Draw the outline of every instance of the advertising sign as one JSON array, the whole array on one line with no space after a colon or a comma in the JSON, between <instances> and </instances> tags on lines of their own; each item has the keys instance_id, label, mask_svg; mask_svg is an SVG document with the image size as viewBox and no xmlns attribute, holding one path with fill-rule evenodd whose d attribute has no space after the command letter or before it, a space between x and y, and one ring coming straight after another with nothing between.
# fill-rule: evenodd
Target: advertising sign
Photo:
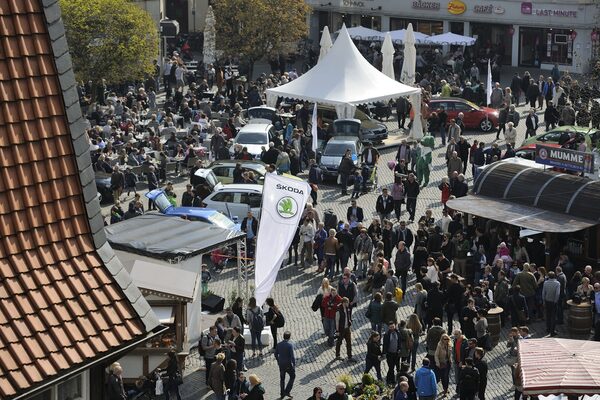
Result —
<instances>
[{"instance_id":1,"label":"advertising sign","mask_svg":"<svg viewBox=\"0 0 600 400\"><path fill-rule=\"evenodd\" d=\"M536 148L536 156L535 161L538 163L554 167L565 169L576 172L593 173L594 165L594 154L567 149L541 145L537 143Z\"/></svg>"},{"instance_id":2,"label":"advertising sign","mask_svg":"<svg viewBox=\"0 0 600 400\"><path fill-rule=\"evenodd\" d=\"M449 13L454 15L458 15L463 14L466 10L466 4L460 0L450 0L447 7Z\"/></svg>"}]
</instances>

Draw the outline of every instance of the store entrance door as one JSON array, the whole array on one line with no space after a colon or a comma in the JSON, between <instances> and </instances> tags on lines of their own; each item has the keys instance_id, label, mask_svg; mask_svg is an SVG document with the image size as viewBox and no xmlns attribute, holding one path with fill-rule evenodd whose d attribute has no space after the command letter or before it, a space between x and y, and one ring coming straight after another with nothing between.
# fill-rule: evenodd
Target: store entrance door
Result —
<instances>
[{"instance_id":1,"label":"store entrance door","mask_svg":"<svg viewBox=\"0 0 600 400\"><path fill-rule=\"evenodd\" d=\"M510 26L501 24L493 24L471 23L471 36L477 36L477 43L476 43L478 54L482 55L487 54L487 49L489 49L492 55L496 55L502 65L512 65L512 36L510 33Z\"/></svg>"},{"instance_id":2,"label":"store entrance door","mask_svg":"<svg viewBox=\"0 0 600 400\"><path fill-rule=\"evenodd\" d=\"M166 15L169 19L175 20L179 23L180 29L180 33L188 33L188 0L167 0L165 9Z\"/></svg>"},{"instance_id":3,"label":"store entrance door","mask_svg":"<svg viewBox=\"0 0 600 400\"><path fill-rule=\"evenodd\" d=\"M520 36L519 41L520 45L519 50L519 66L530 67L539 67L540 63L540 56L539 52L540 46L543 40L543 31L540 29L536 29L520 28Z\"/></svg>"}]
</instances>

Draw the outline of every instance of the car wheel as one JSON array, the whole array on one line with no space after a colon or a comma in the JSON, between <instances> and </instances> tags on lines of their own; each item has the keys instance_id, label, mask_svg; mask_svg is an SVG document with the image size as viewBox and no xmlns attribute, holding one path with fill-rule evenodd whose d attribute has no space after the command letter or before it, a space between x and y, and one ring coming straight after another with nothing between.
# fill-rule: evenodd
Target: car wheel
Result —
<instances>
[{"instance_id":1,"label":"car wheel","mask_svg":"<svg viewBox=\"0 0 600 400\"><path fill-rule=\"evenodd\" d=\"M491 120L487 119L485 119L481 121L479 126L480 126L481 131L486 132L491 132L493 128L493 124Z\"/></svg>"}]
</instances>

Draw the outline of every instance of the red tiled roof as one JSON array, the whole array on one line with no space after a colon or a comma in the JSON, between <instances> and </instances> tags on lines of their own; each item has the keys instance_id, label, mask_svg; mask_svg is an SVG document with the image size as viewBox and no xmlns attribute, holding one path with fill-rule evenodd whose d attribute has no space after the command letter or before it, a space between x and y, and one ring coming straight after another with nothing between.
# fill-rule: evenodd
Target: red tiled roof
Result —
<instances>
[{"instance_id":1,"label":"red tiled roof","mask_svg":"<svg viewBox=\"0 0 600 400\"><path fill-rule=\"evenodd\" d=\"M10 398L32 388L44 380L54 377L137 338L146 332L144 324L119 285L108 271L96 249L87 212L68 118L45 14L40 0L0 0L0 398Z\"/></svg>"}]
</instances>

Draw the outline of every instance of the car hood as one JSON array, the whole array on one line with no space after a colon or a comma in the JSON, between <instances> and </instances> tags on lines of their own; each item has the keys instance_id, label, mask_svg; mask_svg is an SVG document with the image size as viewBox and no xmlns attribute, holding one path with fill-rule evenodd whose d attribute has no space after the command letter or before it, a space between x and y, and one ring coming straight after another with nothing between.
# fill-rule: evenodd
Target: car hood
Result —
<instances>
[{"instance_id":1,"label":"car hood","mask_svg":"<svg viewBox=\"0 0 600 400\"><path fill-rule=\"evenodd\" d=\"M384 124L374 120L367 120L365 121L361 121L361 131L365 131L378 130L385 129L383 130L387 131L387 126Z\"/></svg>"},{"instance_id":2,"label":"car hood","mask_svg":"<svg viewBox=\"0 0 600 400\"><path fill-rule=\"evenodd\" d=\"M322 155L320 160L320 164L324 166L331 167L338 167L341 161L342 156L326 156Z\"/></svg>"}]
</instances>

